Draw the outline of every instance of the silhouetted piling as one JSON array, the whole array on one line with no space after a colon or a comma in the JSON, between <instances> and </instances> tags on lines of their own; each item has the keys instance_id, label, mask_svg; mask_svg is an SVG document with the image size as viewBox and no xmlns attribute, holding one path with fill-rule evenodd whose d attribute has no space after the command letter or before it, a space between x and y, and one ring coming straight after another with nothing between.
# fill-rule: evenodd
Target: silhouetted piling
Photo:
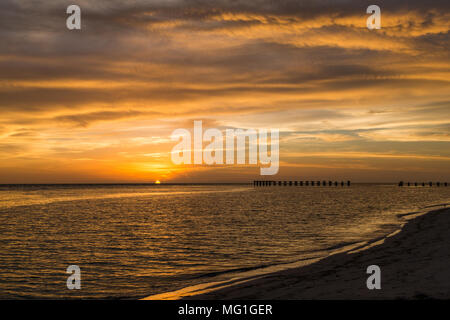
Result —
<instances>
[{"instance_id":1,"label":"silhouetted piling","mask_svg":"<svg viewBox=\"0 0 450 320\"><path fill-rule=\"evenodd\" d=\"M405 182L401 181L398 184L398 186L402 187L405 185L410 186L414 186L416 187L420 185L423 187L427 186L432 187L433 187L433 185L437 187L447 187L449 183L445 182L439 182L441 181L434 182L430 181L426 183L424 182L420 183L416 182L412 183L412 182L403 183Z\"/></svg>"},{"instance_id":2,"label":"silhouetted piling","mask_svg":"<svg viewBox=\"0 0 450 320\"><path fill-rule=\"evenodd\" d=\"M253 182L253 186L256 187L260 187L283 186L319 186L317 187L324 186L322 187L331 186L346 186L344 185L350 186L351 184L350 180L346 181L347 182L343 181L340 182L336 181L334 182L330 180L330 181L323 180L323 181L318 180L316 181L312 180L308 181L302 181L286 180L286 181L254 180Z\"/></svg>"}]
</instances>

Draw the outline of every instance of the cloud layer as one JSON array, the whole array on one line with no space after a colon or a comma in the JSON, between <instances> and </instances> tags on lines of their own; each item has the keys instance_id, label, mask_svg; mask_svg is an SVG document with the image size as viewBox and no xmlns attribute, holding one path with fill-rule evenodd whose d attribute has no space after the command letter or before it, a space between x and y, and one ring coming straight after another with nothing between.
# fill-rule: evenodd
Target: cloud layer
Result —
<instances>
[{"instance_id":1,"label":"cloud layer","mask_svg":"<svg viewBox=\"0 0 450 320\"><path fill-rule=\"evenodd\" d=\"M82 10L82 31L68 31L65 26L67 1L5 0L0 3L0 111L0 182L70 182L76 178L80 181L145 181L159 178L176 181L208 180L213 169L216 179L247 180L255 177L258 168L175 167L170 161L168 153L174 144L167 138L175 128L191 128L194 120L204 120L208 125L221 128L280 128L282 167L279 176L317 177L330 176L366 180L393 180L413 175L449 179L450 122L449 49L450 4L446 1L381 1L382 29L373 31L366 29L367 1L268 1L180 1L76 1ZM42 174L34 172L38 165Z\"/></svg>"}]
</instances>

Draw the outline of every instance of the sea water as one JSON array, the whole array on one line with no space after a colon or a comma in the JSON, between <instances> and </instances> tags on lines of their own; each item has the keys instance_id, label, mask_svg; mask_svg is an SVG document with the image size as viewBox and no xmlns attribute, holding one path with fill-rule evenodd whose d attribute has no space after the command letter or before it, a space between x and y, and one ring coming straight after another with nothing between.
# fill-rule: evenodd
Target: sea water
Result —
<instances>
[{"instance_id":1,"label":"sea water","mask_svg":"<svg viewBox=\"0 0 450 320\"><path fill-rule=\"evenodd\" d=\"M0 299L15 298L139 298L230 277L239 272L315 258L348 245L382 237L397 230L404 221L400 214L435 208L430 206L445 203L450 199L450 187L400 187L388 184L354 184L350 187L312 187L288 186L256 187L244 185L0 185ZM66 285L67 276L66 270L69 265L78 265L81 271L81 290L69 290Z\"/></svg>"}]
</instances>

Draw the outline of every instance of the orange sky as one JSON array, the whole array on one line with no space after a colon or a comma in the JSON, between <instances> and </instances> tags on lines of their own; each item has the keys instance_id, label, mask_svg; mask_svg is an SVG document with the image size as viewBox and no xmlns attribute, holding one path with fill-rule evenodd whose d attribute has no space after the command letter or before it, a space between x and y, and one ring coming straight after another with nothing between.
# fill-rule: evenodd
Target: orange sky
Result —
<instances>
[{"instance_id":1,"label":"orange sky","mask_svg":"<svg viewBox=\"0 0 450 320\"><path fill-rule=\"evenodd\" d=\"M164 182L241 182L259 179L259 166L177 166L171 163L169 152L175 144L169 136L177 128L192 129L194 120L203 120L204 128L280 128L280 171L273 179L350 179L355 181L450 180L450 82L449 29L450 13L448 1L381 1L382 30L367 30L365 10L370 3L362 1L205 1L113 1L75 1L82 8L82 31L68 31L65 26L65 0L57 3L7 0L0 2L0 183L151 182L158 179Z\"/></svg>"}]
</instances>

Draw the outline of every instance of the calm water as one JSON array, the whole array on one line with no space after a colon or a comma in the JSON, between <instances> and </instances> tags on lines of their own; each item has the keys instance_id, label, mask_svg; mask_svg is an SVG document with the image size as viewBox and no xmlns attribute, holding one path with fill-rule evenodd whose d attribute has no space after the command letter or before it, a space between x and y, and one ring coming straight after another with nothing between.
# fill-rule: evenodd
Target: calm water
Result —
<instances>
[{"instance_id":1,"label":"calm water","mask_svg":"<svg viewBox=\"0 0 450 320\"><path fill-rule=\"evenodd\" d=\"M450 198L450 188L408 187L401 188L391 185L354 185L350 187L254 187L245 185L149 186L117 185L113 186L0 186L0 298L138 298L232 275L232 271L294 261L323 254L324 250L385 235L397 229L402 221L396 214L414 211L429 205L447 202ZM81 266L82 290L67 290L65 269L72 264Z\"/></svg>"}]
</instances>

